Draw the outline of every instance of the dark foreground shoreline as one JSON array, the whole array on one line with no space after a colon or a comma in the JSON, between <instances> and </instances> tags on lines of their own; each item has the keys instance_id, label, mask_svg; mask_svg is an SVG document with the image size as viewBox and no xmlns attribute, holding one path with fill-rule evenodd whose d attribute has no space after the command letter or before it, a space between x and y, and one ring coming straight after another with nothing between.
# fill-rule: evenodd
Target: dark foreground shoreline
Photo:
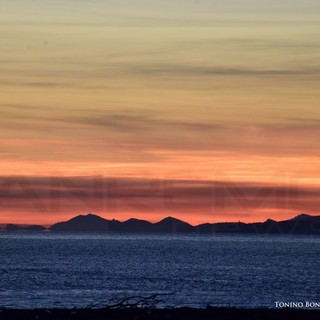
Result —
<instances>
[{"instance_id":1,"label":"dark foreground shoreline","mask_svg":"<svg viewBox=\"0 0 320 320\"><path fill-rule=\"evenodd\" d=\"M30 320L118 320L194 320L208 320L206 319L223 320L232 319L265 320L269 319L276 320L302 320L316 320L320 319L320 310L292 309L245 309L227 308L209 307L205 309L186 308L160 309L141 309L137 308L125 309L32 309L28 310L14 309L0 309L0 320L7 320L17 319Z\"/></svg>"}]
</instances>

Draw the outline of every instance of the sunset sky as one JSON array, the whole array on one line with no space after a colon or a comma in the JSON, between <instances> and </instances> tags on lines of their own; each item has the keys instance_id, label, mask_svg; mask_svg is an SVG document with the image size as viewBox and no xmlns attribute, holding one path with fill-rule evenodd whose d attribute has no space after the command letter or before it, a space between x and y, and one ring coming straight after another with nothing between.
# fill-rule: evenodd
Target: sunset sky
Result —
<instances>
[{"instance_id":1,"label":"sunset sky","mask_svg":"<svg viewBox=\"0 0 320 320\"><path fill-rule=\"evenodd\" d=\"M106 218L126 219L133 217L156 221L170 215L193 223L227 221L263 221L268 218L280 220L290 218L302 212L319 215L320 183L320 0L105 0L0 0L0 223L36 223L49 224L91 211Z\"/></svg>"}]
</instances>

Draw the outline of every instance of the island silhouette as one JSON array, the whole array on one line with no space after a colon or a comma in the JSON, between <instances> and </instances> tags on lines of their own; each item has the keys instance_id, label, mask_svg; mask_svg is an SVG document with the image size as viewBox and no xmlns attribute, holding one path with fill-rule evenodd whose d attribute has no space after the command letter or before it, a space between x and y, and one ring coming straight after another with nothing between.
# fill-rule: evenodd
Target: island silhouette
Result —
<instances>
[{"instance_id":1,"label":"island silhouette","mask_svg":"<svg viewBox=\"0 0 320 320\"><path fill-rule=\"evenodd\" d=\"M301 214L289 220L277 221L269 219L263 222L250 223L236 222L205 223L194 226L184 221L169 216L156 223L152 223L148 221L132 218L122 222L115 219L109 220L90 213L85 215L79 215L67 221L55 223L49 227L45 227L40 225L24 226L13 224L9 224L5 227L5 231L40 231L63 232L104 232L127 233L193 233L208 234L217 233L268 234L320 234L320 216L314 216L306 214Z\"/></svg>"}]
</instances>

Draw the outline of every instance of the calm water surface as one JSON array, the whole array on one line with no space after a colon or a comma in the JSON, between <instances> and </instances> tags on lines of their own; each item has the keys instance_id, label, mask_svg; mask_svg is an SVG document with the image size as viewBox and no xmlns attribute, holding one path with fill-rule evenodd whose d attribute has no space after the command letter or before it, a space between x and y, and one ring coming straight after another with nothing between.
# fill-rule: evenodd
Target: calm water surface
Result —
<instances>
[{"instance_id":1,"label":"calm water surface","mask_svg":"<svg viewBox=\"0 0 320 320\"><path fill-rule=\"evenodd\" d=\"M151 235L83 234L23 233L10 233L0 232L0 306L25 308L44 307L83 307L95 302L107 300L119 294L148 294L156 292L176 292L167 301L167 305L205 307L206 305L248 307L274 307L274 301L320 301L320 237L307 236L215 235L211 236L191 235Z\"/></svg>"}]
</instances>

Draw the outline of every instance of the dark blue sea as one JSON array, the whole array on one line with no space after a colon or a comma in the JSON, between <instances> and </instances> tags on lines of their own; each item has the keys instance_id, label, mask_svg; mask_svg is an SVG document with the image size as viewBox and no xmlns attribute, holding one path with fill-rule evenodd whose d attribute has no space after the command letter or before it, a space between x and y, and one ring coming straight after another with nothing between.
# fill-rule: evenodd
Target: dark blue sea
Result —
<instances>
[{"instance_id":1,"label":"dark blue sea","mask_svg":"<svg viewBox=\"0 0 320 320\"><path fill-rule=\"evenodd\" d=\"M39 307L85 307L92 304L108 300L116 296L158 293L174 293L167 297L166 305L204 307L208 305L217 306L254 307L275 307L275 301L320 301L320 237L306 236L262 235L196 235L76 234L32 233L10 233L0 232L0 307L34 308Z\"/></svg>"}]
</instances>

